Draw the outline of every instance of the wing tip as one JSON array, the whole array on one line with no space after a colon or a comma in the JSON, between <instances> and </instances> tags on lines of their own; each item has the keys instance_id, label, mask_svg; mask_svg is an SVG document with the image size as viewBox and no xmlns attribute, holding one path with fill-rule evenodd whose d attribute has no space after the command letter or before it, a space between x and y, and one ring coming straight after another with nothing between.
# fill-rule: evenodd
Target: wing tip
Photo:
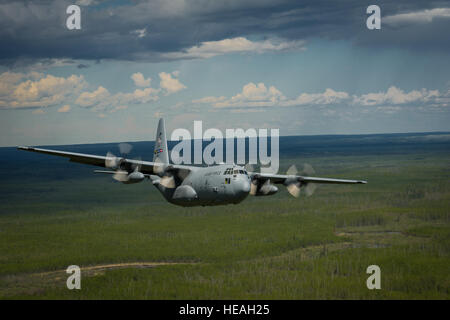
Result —
<instances>
[{"instance_id":1,"label":"wing tip","mask_svg":"<svg viewBox=\"0 0 450 320\"><path fill-rule=\"evenodd\" d=\"M17 146L17 149L21 150L25 150L29 151L34 150L34 148L26 146Z\"/></svg>"}]
</instances>

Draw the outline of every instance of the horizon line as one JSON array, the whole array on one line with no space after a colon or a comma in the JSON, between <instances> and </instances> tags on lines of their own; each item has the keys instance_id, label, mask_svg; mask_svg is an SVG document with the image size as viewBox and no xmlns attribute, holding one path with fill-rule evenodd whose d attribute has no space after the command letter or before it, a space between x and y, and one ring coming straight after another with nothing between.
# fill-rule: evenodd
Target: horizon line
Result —
<instances>
[{"instance_id":1,"label":"horizon line","mask_svg":"<svg viewBox=\"0 0 450 320\"><path fill-rule=\"evenodd\" d=\"M287 135L279 136L279 138L294 137L308 137L341 136L359 136L382 135L391 135L414 134L450 134L450 131L429 131L417 132L401 132L379 133L367 133L345 134L316 134L294 135ZM98 142L75 143L63 144L46 144L32 145L35 146L71 146L84 145L107 144L130 143L149 142L153 142L156 140L135 140L133 141L127 140L125 141L120 141ZM15 148L19 145L7 145L5 146L0 146L0 148ZM178 142L181 140L167 140L167 142ZM185 139L188 140L198 140L196 139ZM239 139L236 136L235 139ZM32 146L27 144L26 146ZM225 137L221 139L226 139ZM270 135L267 136L270 137Z\"/></svg>"}]
</instances>

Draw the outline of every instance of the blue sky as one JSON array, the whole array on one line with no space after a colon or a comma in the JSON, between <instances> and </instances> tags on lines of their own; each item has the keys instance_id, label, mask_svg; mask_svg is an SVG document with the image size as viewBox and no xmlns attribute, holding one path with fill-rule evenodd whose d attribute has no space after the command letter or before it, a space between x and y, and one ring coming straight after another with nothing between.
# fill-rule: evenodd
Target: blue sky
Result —
<instances>
[{"instance_id":1,"label":"blue sky","mask_svg":"<svg viewBox=\"0 0 450 320\"><path fill-rule=\"evenodd\" d=\"M328 2L243 1L227 6L219 1L215 5L186 7L184 2L174 1L172 7L161 1L114 2L79 1L82 12L82 31L69 31L64 28L65 2L44 2L38 5L24 1L4 4L1 13L23 17L24 21L4 17L0 41L5 49L0 56L0 146L61 144L153 140L158 118L164 116L169 133L176 128L192 129L194 120L204 120L203 128L279 128L281 135L341 134L436 131L449 131L450 65L447 30L450 22L450 6L445 2L430 2L424 7L413 1L403 3L380 5L382 12L382 30L368 31L365 25L365 4L359 1L352 7L347 4L337 11L348 17L334 16L335 11ZM128 9L127 19L108 29L104 22L110 16L125 14ZM154 22L148 24L145 14L146 9ZM50 10L48 16L39 15L39 10Z\"/></svg>"}]
</instances>

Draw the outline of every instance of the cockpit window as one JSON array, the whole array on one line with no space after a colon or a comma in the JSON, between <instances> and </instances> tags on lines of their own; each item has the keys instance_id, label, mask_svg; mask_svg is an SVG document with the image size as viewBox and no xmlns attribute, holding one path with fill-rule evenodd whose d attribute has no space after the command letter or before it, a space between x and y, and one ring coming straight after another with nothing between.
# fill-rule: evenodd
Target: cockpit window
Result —
<instances>
[{"instance_id":1,"label":"cockpit window","mask_svg":"<svg viewBox=\"0 0 450 320\"><path fill-rule=\"evenodd\" d=\"M245 170L229 168L228 168L224 171L223 175L229 175L233 174L234 175L239 174L243 174L248 175L247 171Z\"/></svg>"}]
</instances>

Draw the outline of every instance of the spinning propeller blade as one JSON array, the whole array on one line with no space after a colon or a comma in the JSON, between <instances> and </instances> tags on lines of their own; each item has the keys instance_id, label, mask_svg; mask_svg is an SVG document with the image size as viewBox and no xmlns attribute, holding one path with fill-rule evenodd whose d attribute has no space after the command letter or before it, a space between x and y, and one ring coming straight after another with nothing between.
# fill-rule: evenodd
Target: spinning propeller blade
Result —
<instances>
[{"instance_id":1,"label":"spinning propeller blade","mask_svg":"<svg viewBox=\"0 0 450 320\"><path fill-rule=\"evenodd\" d=\"M295 197L299 197L301 189L301 185L300 181L293 180L292 182L287 185L287 189L290 194ZM307 183L304 187L305 192L306 196L311 196L317 188L317 184L311 183ZM301 175L309 176L314 175L315 171L311 165L306 163L305 163L303 167L303 170ZM297 176L298 172L298 171L295 165L291 165L287 171L287 175Z\"/></svg>"},{"instance_id":2,"label":"spinning propeller blade","mask_svg":"<svg viewBox=\"0 0 450 320\"><path fill-rule=\"evenodd\" d=\"M165 175L160 180L160 184L167 188L171 188L169 189L175 188L175 186L176 186L174 177L170 175L171 176Z\"/></svg>"}]
</instances>

